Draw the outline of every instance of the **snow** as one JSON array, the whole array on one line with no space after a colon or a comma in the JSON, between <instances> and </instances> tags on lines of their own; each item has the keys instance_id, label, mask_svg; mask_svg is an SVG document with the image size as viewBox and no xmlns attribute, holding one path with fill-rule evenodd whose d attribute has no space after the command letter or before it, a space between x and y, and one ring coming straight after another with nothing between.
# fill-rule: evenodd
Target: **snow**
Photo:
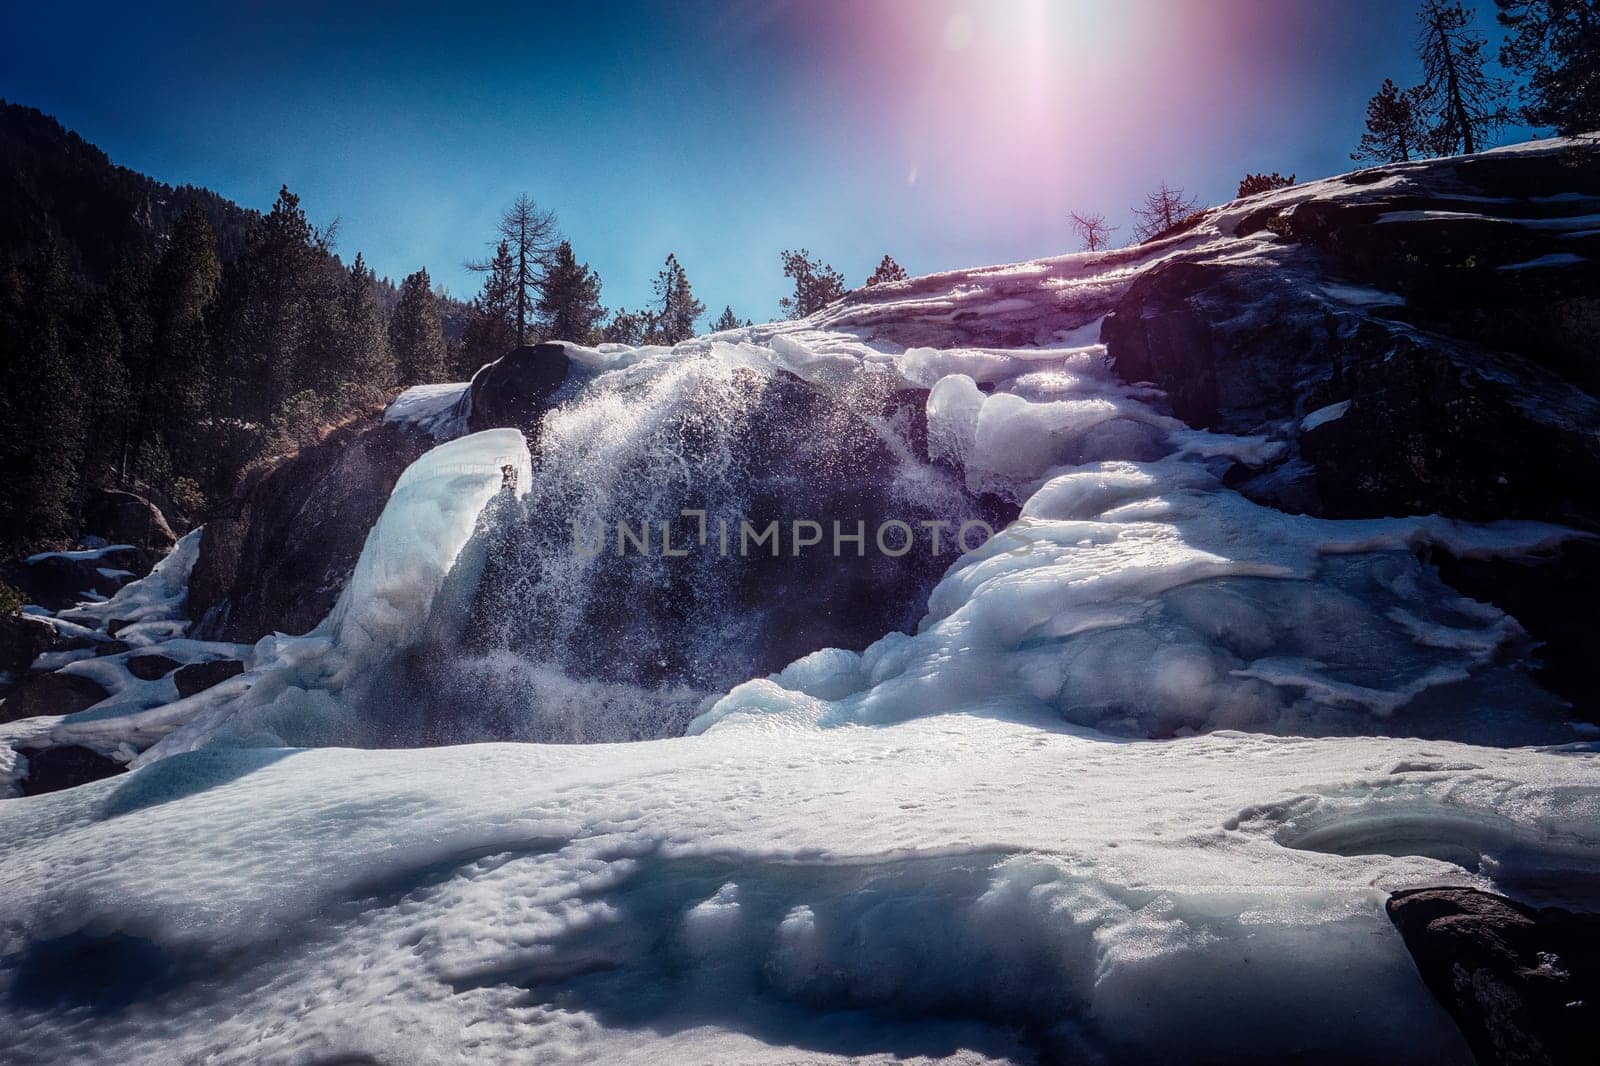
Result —
<instances>
[{"instance_id":1,"label":"snow","mask_svg":"<svg viewBox=\"0 0 1600 1066\"><path fill-rule=\"evenodd\" d=\"M1404 298L1396 294L1368 287L1334 284L1324 284L1321 290L1331 298L1340 302L1362 306L1403 306L1406 302Z\"/></svg>"},{"instance_id":2,"label":"snow","mask_svg":"<svg viewBox=\"0 0 1600 1066\"><path fill-rule=\"evenodd\" d=\"M25 561L28 565L33 565L47 559L58 558L74 562L99 560L116 553L135 550L134 546L125 544L117 544L77 550L47 552L37 553L27 557Z\"/></svg>"},{"instance_id":3,"label":"snow","mask_svg":"<svg viewBox=\"0 0 1600 1066\"><path fill-rule=\"evenodd\" d=\"M1497 269L1505 271L1516 271L1532 269L1575 265L1587 262L1585 258L1572 253L1551 253L1529 260L1513 264L1503 265Z\"/></svg>"},{"instance_id":4,"label":"snow","mask_svg":"<svg viewBox=\"0 0 1600 1066\"><path fill-rule=\"evenodd\" d=\"M1383 911L1387 892L1421 884L1464 884L1590 908L1600 873L1600 743L1527 675L1531 641L1512 618L1445 585L1423 549L1479 558L1536 556L1580 534L1533 522L1462 523L1427 514L1337 522L1260 507L1226 486L1227 467L1275 462L1294 423L1239 438L1195 430L1165 414L1158 392L1119 381L1097 339L1102 316L1141 272L1181 247L1243 257L1278 255L1271 234L1230 236L1247 211L1317 196L1384 197L1407 185L1415 165L1364 186L1313 182L1230 206L1162 246L920 278L841 301L808 320L750 327L667 347L565 346L576 368L544 424L542 461L595 510L689 467L662 440L682 397L699 396L735 427L741 374L783 371L841 392L865 382L925 388L929 451L979 491L1014 500L1021 516L980 549L954 559L913 632L891 632L862 650L822 649L709 700L686 736L632 743L498 744L387 751L384 692L408 683L408 653L471 592L481 557L468 548L507 492L529 494L533 467L521 434L499 429L438 444L402 475L334 611L306 637L269 636L250 649L185 642L182 605L197 532L147 579L50 621L100 634L107 619L175 661L239 657L247 672L183 701L126 673L127 652L67 664L112 689L108 702L77 715L0 725L9 746L81 743L132 760L129 775L0 807L0 1059L130 1061L944 1062L1233 1060L1471 1062L1469 1052L1426 988ZM565 686L571 740L623 734L636 707L583 682L489 662L526 687ZM384 416L442 438L461 433L469 396L461 385L405 392ZM577 559L541 575L552 597L607 594ZM970 310L1009 327L1017 347L975 346L961 324ZM1324 296L1356 307L1392 305L1391 293L1325 284ZM718 422L706 470L736 469L743 458ZM1305 414L1302 432L1344 416L1342 401ZM0 744L0 781L15 780L22 758Z\"/></svg>"},{"instance_id":5,"label":"snow","mask_svg":"<svg viewBox=\"0 0 1600 1066\"><path fill-rule=\"evenodd\" d=\"M1350 406L1350 401L1343 401L1327 405L1307 414L1301 421L1300 426L1301 432L1308 432L1322 425L1338 420L1346 414Z\"/></svg>"},{"instance_id":6,"label":"snow","mask_svg":"<svg viewBox=\"0 0 1600 1066\"><path fill-rule=\"evenodd\" d=\"M1538 884L1600 856L1593 750L1503 751L1421 740L1277 738L1225 732L1178 742L1121 742L1036 721L967 713L843 733L721 731L691 740L584 746L483 745L407 752L216 750L179 755L128 776L1 809L8 908L0 952L14 961L1 1041L41 1059L280 1061L833 1062L855 1054L969 1062L1114 1054L1129 1061L1225 1057L1245 1032L1259 1058L1470 1062L1454 1029L1433 1002L1382 911L1386 891L1415 884ZM94 995L128 1001L112 1015L74 1008L92 993L59 973L74 944L100 945ZM117 965L145 965L161 976L153 987L122 987ZM93 855L94 876L61 880Z\"/></svg>"},{"instance_id":7,"label":"snow","mask_svg":"<svg viewBox=\"0 0 1600 1066\"><path fill-rule=\"evenodd\" d=\"M383 415L383 422L401 425L411 431L441 440L460 435L462 428L456 416L456 409L468 389L467 383L445 383L410 386L390 403Z\"/></svg>"}]
</instances>

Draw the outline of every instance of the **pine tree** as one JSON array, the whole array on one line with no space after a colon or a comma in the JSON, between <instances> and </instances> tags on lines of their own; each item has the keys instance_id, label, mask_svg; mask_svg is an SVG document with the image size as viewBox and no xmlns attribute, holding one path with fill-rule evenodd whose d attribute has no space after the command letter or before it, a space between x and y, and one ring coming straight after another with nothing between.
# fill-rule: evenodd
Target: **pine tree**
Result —
<instances>
[{"instance_id":1,"label":"pine tree","mask_svg":"<svg viewBox=\"0 0 1600 1066\"><path fill-rule=\"evenodd\" d=\"M684 268L673 253L668 256L663 269L652 284L656 302L654 329L646 328L647 341L654 333L659 339L658 343L675 344L695 336L695 323L705 312L705 305L695 298Z\"/></svg>"},{"instance_id":2,"label":"pine tree","mask_svg":"<svg viewBox=\"0 0 1600 1066\"><path fill-rule=\"evenodd\" d=\"M7 277L0 398L0 515L12 547L66 541L75 533L83 487L79 475L85 441L84 384L73 356L74 339L68 329L75 294L59 247L51 240Z\"/></svg>"},{"instance_id":3,"label":"pine tree","mask_svg":"<svg viewBox=\"0 0 1600 1066\"><path fill-rule=\"evenodd\" d=\"M445 369L446 348L437 298L433 292L431 280L426 269L420 269L403 279L389 326L391 348L394 353L399 384L405 386L438 382L442 379Z\"/></svg>"},{"instance_id":4,"label":"pine tree","mask_svg":"<svg viewBox=\"0 0 1600 1066\"><path fill-rule=\"evenodd\" d=\"M585 264L578 264L569 241L561 241L554 253L537 306L538 320L543 336L549 339L566 340L581 344L590 344L598 337L605 310L600 301L601 282L599 276Z\"/></svg>"},{"instance_id":5,"label":"pine tree","mask_svg":"<svg viewBox=\"0 0 1600 1066\"><path fill-rule=\"evenodd\" d=\"M616 308L610 319L602 329L602 342L637 346L643 342L647 327L646 315L629 312L623 308Z\"/></svg>"},{"instance_id":6,"label":"pine tree","mask_svg":"<svg viewBox=\"0 0 1600 1066\"><path fill-rule=\"evenodd\" d=\"M873 273L867 278L866 285L871 286L882 283L889 283L907 280L909 274L890 255L885 254Z\"/></svg>"},{"instance_id":7,"label":"pine tree","mask_svg":"<svg viewBox=\"0 0 1600 1066\"><path fill-rule=\"evenodd\" d=\"M1418 89L1401 91L1391 79L1386 78L1378 93L1372 97L1367 106L1366 128L1357 150L1351 153L1352 160L1380 163L1406 162L1418 153L1424 136L1417 104Z\"/></svg>"},{"instance_id":8,"label":"pine tree","mask_svg":"<svg viewBox=\"0 0 1600 1066\"><path fill-rule=\"evenodd\" d=\"M1147 196L1143 205L1131 209L1136 219L1135 232L1136 239L1143 242L1165 234L1196 213L1198 200L1185 194L1184 189L1171 187L1164 182L1157 189Z\"/></svg>"},{"instance_id":9,"label":"pine tree","mask_svg":"<svg viewBox=\"0 0 1600 1066\"><path fill-rule=\"evenodd\" d=\"M1247 173L1239 183L1236 198L1243 198L1261 193L1293 186L1296 181L1296 175L1292 174L1286 177L1275 171L1270 174Z\"/></svg>"},{"instance_id":10,"label":"pine tree","mask_svg":"<svg viewBox=\"0 0 1600 1066\"><path fill-rule=\"evenodd\" d=\"M322 375L323 351L333 314L328 304L337 300L338 286L329 279L328 237L311 227L297 197L284 186L271 212L252 226L244 253L224 274L224 291L219 297L219 356L232 396L227 408L249 421L265 422L287 397Z\"/></svg>"},{"instance_id":11,"label":"pine tree","mask_svg":"<svg viewBox=\"0 0 1600 1066\"><path fill-rule=\"evenodd\" d=\"M737 317L733 312L730 306L726 306L721 314L712 324L710 328L713 333L726 331L740 328L741 324Z\"/></svg>"},{"instance_id":12,"label":"pine tree","mask_svg":"<svg viewBox=\"0 0 1600 1066\"><path fill-rule=\"evenodd\" d=\"M784 250L781 255L785 276L795 280L794 296L780 298L780 307L790 319L803 318L818 311L846 293L843 275L830 266L811 256L807 249L797 251Z\"/></svg>"},{"instance_id":13,"label":"pine tree","mask_svg":"<svg viewBox=\"0 0 1600 1066\"><path fill-rule=\"evenodd\" d=\"M500 246L510 252L512 264L509 295L513 311L514 336L517 345L527 343L537 301L558 245L559 235L555 214L540 208L525 193L519 195L504 211L497 226ZM495 260L467 263L469 269L490 274L498 268L498 250Z\"/></svg>"},{"instance_id":14,"label":"pine tree","mask_svg":"<svg viewBox=\"0 0 1600 1066\"><path fill-rule=\"evenodd\" d=\"M180 474L192 476L211 461L198 426L212 409L213 371L207 317L215 300L221 273L213 232L203 211L193 206L180 217L150 277L147 299L150 328L149 342L135 377L132 410L122 449L124 474L164 482L161 487L170 489L170 479Z\"/></svg>"},{"instance_id":15,"label":"pine tree","mask_svg":"<svg viewBox=\"0 0 1600 1066\"><path fill-rule=\"evenodd\" d=\"M1486 140L1505 120L1504 100L1510 88L1502 79L1491 78L1484 70L1483 37L1471 28L1473 12L1453 0L1424 0L1419 16L1421 27L1416 45L1425 70L1419 100L1427 127L1425 136L1431 149L1439 155L1472 154L1486 146Z\"/></svg>"},{"instance_id":16,"label":"pine tree","mask_svg":"<svg viewBox=\"0 0 1600 1066\"><path fill-rule=\"evenodd\" d=\"M471 304L463 338L462 353L463 364L458 370L458 376L469 377L479 368L504 356L518 343L514 321L515 307L515 265L508 242L501 241L489 267L482 291Z\"/></svg>"},{"instance_id":17,"label":"pine tree","mask_svg":"<svg viewBox=\"0 0 1600 1066\"><path fill-rule=\"evenodd\" d=\"M1600 129L1600 0L1496 0L1498 20L1510 33L1500 52L1501 65L1525 75L1523 118L1531 125L1552 127L1563 136Z\"/></svg>"},{"instance_id":18,"label":"pine tree","mask_svg":"<svg viewBox=\"0 0 1600 1066\"><path fill-rule=\"evenodd\" d=\"M337 354L334 361L331 385L355 385L371 399L393 388L396 381L395 361L390 347L384 311L378 296L375 275L365 264L363 257L359 252L344 279L341 297L341 314L338 326Z\"/></svg>"},{"instance_id":19,"label":"pine tree","mask_svg":"<svg viewBox=\"0 0 1600 1066\"><path fill-rule=\"evenodd\" d=\"M1081 214L1077 212L1070 212L1071 225L1079 238L1084 250L1094 252L1108 247L1110 234L1116 231L1119 227L1109 226L1103 214L1097 213Z\"/></svg>"}]
</instances>

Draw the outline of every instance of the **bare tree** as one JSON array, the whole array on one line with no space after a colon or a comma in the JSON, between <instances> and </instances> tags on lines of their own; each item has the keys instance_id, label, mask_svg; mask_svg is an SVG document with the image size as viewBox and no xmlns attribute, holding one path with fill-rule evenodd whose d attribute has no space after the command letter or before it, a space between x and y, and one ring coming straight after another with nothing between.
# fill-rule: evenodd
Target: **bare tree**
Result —
<instances>
[{"instance_id":1,"label":"bare tree","mask_svg":"<svg viewBox=\"0 0 1600 1066\"><path fill-rule=\"evenodd\" d=\"M1104 249L1109 246L1109 235L1121 228L1107 225L1105 216L1099 213L1085 214L1070 211L1071 225L1081 241L1085 250L1092 252Z\"/></svg>"},{"instance_id":2,"label":"bare tree","mask_svg":"<svg viewBox=\"0 0 1600 1066\"><path fill-rule=\"evenodd\" d=\"M1186 195L1184 189L1171 187L1163 182L1156 191L1148 194L1143 205L1134 207L1131 211L1137 220L1134 231L1136 239L1142 242L1152 239L1168 231L1195 213L1198 206L1198 199Z\"/></svg>"},{"instance_id":3,"label":"bare tree","mask_svg":"<svg viewBox=\"0 0 1600 1066\"><path fill-rule=\"evenodd\" d=\"M1483 47L1486 39L1472 27L1473 11L1452 0L1425 0L1419 15L1420 28L1417 46L1425 70L1420 100L1429 125L1428 137L1434 150L1441 154L1472 154L1484 148L1486 140L1504 123L1510 87L1504 80L1489 76L1484 69Z\"/></svg>"},{"instance_id":4,"label":"bare tree","mask_svg":"<svg viewBox=\"0 0 1600 1066\"><path fill-rule=\"evenodd\" d=\"M540 208L526 193L519 195L503 212L497 227L497 239L489 243L493 248L503 240L509 248L513 257L512 290L514 297L517 344L526 344L528 326L554 256L561 242L554 213ZM487 273L494 269L494 260L467 262L467 269Z\"/></svg>"}]
</instances>

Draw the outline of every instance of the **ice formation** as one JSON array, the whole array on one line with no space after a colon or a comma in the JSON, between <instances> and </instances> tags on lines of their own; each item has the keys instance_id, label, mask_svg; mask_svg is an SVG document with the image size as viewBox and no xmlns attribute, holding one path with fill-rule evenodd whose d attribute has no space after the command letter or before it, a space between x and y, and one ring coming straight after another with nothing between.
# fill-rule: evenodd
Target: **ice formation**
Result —
<instances>
[{"instance_id":1,"label":"ice formation","mask_svg":"<svg viewBox=\"0 0 1600 1066\"><path fill-rule=\"evenodd\" d=\"M1600 753L1526 675L1528 637L1507 614L1448 588L1420 550L1470 557L1543 552L1574 534L1532 522L1471 524L1427 516L1332 522L1253 504L1223 481L1227 466L1272 457L1278 440L1200 432L1165 414L1152 388L1120 381L1097 340L1100 320L1141 271L1178 247L1268 256L1272 237L1234 232L1250 209L1340 193L1313 182L1222 209L1183 238L1148 247L916 279L797 322L733 330L670 348L567 347L580 378L547 415L536 460L512 430L442 442L405 472L333 614L307 637L262 640L246 673L183 702L48 722L48 736L140 748L133 774L0 807L0 1058L140 1061L953 1062L1222 1060L1469 1062L1467 1047L1423 985L1382 909L1387 891L1410 885L1460 882L1590 906L1600 859ZM909 459L902 431L867 413L897 493L943 509L981 497L1006 500L1019 517L983 547L951 559L918 618L855 649L825 648L715 693L599 683L575 670L578 658L627 658L654 638L615 602L618 564L551 548L530 513L680 508L686 486L715 509L749 507L748 406L789 375L843 402L924 388L928 464ZM673 699L700 712L686 734L631 743L491 744L374 752L407 709L415 662L487 599L509 630L530 620L572 659L485 652L448 682L470 700L494 688L538 694L551 740L631 740L689 720ZM686 658L736 645L752 616L707 573L686 642L648 650ZM470 392L442 387L404 395L387 417L442 438L460 432ZM483 593L479 583L514 530L531 579ZM171 561L115 608L179 599ZM961 323L974 314L1015 333L1013 347L971 346ZM1328 285L1326 298L1358 307L1393 305L1380 290ZM1345 415L1335 403L1298 419L1307 430Z\"/></svg>"}]
</instances>

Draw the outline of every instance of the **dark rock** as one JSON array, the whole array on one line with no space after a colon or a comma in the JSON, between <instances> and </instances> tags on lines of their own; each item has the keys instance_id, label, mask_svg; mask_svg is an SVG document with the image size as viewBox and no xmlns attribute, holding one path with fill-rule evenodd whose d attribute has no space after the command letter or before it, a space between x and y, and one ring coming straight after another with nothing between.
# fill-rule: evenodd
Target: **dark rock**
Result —
<instances>
[{"instance_id":1,"label":"dark rock","mask_svg":"<svg viewBox=\"0 0 1600 1066\"><path fill-rule=\"evenodd\" d=\"M19 674L27 670L32 662L42 653L60 648L65 643L56 630L42 619L25 614L0 617L0 673Z\"/></svg>"},{"instance_id":2,"label":"dark rock","mask_svg":"<svg viewBox=\"0 0 1600 1066\"><path fill-rule=\"evenodd\" d=\"M300 635L317 625L333 606L400 474L433 443L372 419L345 425L321 441L245 477L231 499L208 518L189 588L189 610L196 623L196 637L249 642L275 631Z\"/></svg>"},{"instance_id":3,"label":"dark rock","mask_svg":"<svg viewBox=\"0 0 1600 1066\"><path fill-rule=\"evenodd\" d=\"M244 671L244 664L237 660L214 660L182 666L173 676L180 698L186 698L215 685Z\"/></svg>"},{"instance_id":4,"label":"dark rock","mask_svg":"<svg viewBox=\"0 0 1600 1066\"><path fill-rule=\"evenodd\" d=\"M28 772L21 782L21 790L25 796L37 795L66 789L126 772L124 764L82 746L62 746L39 750L26 750L22 752L28 763Z\"/></svg>"},{"instance_id":5,"label":"dark rock","mask_svg":"<svg viewBox=\"0 0 1600 1066\"><path fill-rule=\"evenodd\" d=\"M171 550L177 538L160 509L144 497L131 492L103 488L95 493L88 506L85 517L85 527L112 543L124 543L138 546L159 556Z\"/></svg>"},{"instance_id":6,"label":"dark rock","mask_svg":"<svg viewBox=\"0 0 1600 1066\"><path fill-rule=\"evenodd\" d=\"M1600 1025L1600 915L1579 913L1553 907L1537 908L1471 888L1419 888L1395 893L1386 904L1389 917L1400 932L1429 990L1457 1023L1480 1064L1585 1064L1594 1062L1594 1035Z\"/></svg>"},{"instance_id":7,"label":"dark rock","mask_svg":"<svg viewBox=\"0 0 1600 1066\"><path fill-rule=\"evenodd\" d=\"M562 343L549 342L536 345L525 345L479 370L475 375L462 401L466 406L468 432L476 432L489 428L508 427L532 431L546 408L548 399L567 379L569 364Z\"/></svg>"},{"instance_id":8,"label":"dark rock","mask_svg":"<svg viewBox=\"0 0 1600 1066\"><path fill-rule=\"evenodd\" d=\"M1600 321L1600 237L1582 235L1586 197L1600 198L1600 152L1592 151L1446 161L1356 175L1384 183L1370 193L1265 205L1238 220L1233 231L1276 234L1252 256L1222 255L1202 246L1175 253L1132 283L1103 324L1102 338L1122 377L1162 387L1175 415L1198 427L1240 434L1268 434L1286 445L1280 460L1266 468L1236 468L1225 480L1251 498L1281 509L1343 519L1431 513L1472 520L1537 519L1600 533L1600 364L1593 352ZM1535 565L1434 562L1466 592L1495 602L1552 645L1545 650L1544 683L1576 702L1579 714L1600 720L1600 663L1580 649L1591 627L1560 621L1588 617L1600 592L1600 567L1582 563L1582 551L1564 551ZM1527 577L1546 595L1535 599L1517 582ZM1560 269L1524 268L1549 257ZM1554 189L1580 198L1552 199Z\"/></svg>"},{"instance_id":9,"label":"dark rock","mask_svg":"<svg viewBox=\"0 0 1600 1066\"><path fill-rule=\"evenodd\" d=\"M57 671L48 673L36 673L25 676L0 704L0 722L8 722L43 715L64 715L83 710L108 697L109 693L99 684L87 678Z\"/></svg>"},{"instance_id":10,"label":"dark rock","mask_svg":"<svg viewBox=\"0 0 1600 1066\"><path fill-rule=\"evenodd\" d=\"M125 664L130 673L140 680L155 680L166 675L181 665L178 661L159 654L143 654L126 658Z\"/></svg>"},{"instance_id":11,"label":"dark rock","mask_svg":"<svg viewBox=\"0 0 1600 1066\"><path fill-rule=\"evenodd\" d=\"M509 737L524 739L629 739L680 733L704 696L777 669L823 647L861 649L889 632L914 628L931 588L955 560L955 530L969 517L1003 528L1018 508L997 498L974 499L951 470L928 467L918 473L947 490L911 500L900 489L910 453L926 450L925 391L900 389L889 375L866 376L850 389L819 388L789 373L740 369L713 387L677 394L619 462L627 471L608 498L611 512L591 516L603 526L606 548L595 557L579 590L564 580L573 557L573 507L588 488L583 469L545 468L528 498L496 501L462 556L482 569L461 595L460 623L431 647L413 652L381 696L389 744ZM543 698L564 698L529 681L548 666L576 683L593 682L602 709L573 724L557 712L542 720ZM897 558L872 544L877 530L892 520L911 526L912 548ZM776 524L783 547L740 545L740 521L759 533ZM648 548L618 552L618 522L637 532L648 522ZM794 522L817 522L815 548L793 551ZM844 536L863 530L863 544L833 551L833 522ZM923 521L950 522L937 555ZM438 725L436 732L403 733L401 722L426 717ZM611 384L624 404L649 382ZM672 523L675 557L662 553L662 523ZM686 509L709 509L704 540ZM587 544L598 536L591 521L580 535ZM719 521L728 523L727 551L723 551ZM900 549L904 538L891 530L887 542Z\"/></svg>"},{"instance_id":12,"label":"dark rock","mask_svg":"<svg viewBox=\"0 0 1600 1066\"><path fill-rule=\"evenodd\" d=\"M103 550L91 558L73 558L69 553L48 553L13 568L9 575L29 602L54 610L62 610L83 601L90 592L110 596L130 580L149 571L158 556L134 546Z\"/></svg>"}]
</instances>

